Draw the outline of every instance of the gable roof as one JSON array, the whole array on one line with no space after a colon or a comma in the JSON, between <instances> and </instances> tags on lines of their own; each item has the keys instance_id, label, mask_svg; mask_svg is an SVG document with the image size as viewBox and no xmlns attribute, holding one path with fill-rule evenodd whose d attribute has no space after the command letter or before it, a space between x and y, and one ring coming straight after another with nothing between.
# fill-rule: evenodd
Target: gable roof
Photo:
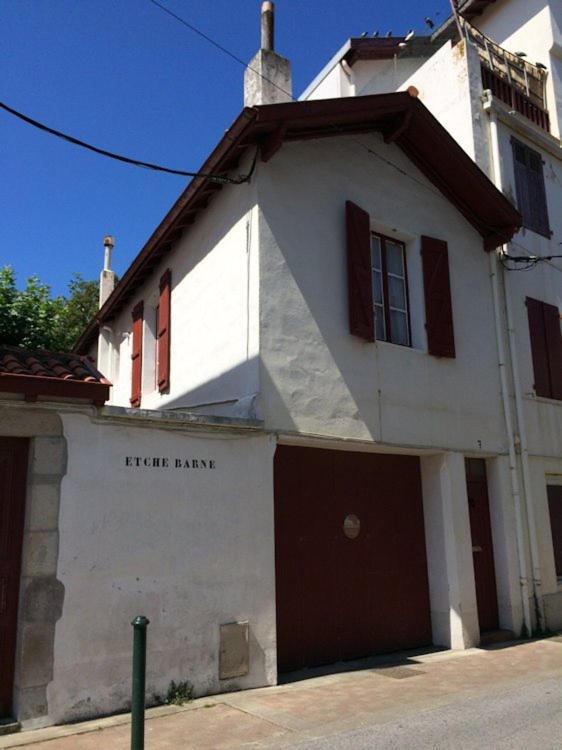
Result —
<instances>
[{"instance_id":1,"label":"gable roof","mask_svg":"<svg viewBox=\"0 0 562 750\"><path fill-rule=\"evenodd\" d=\"M109 397L110 382L104 378L87 357L74 354L53 352L45 350L30 350L19 347L7 346L0 346L0 393L16 393L24 395L25 400L34 401L40 396L48 397L49 400L67 399L77 399L93 402L97 405L102 405Z\"/></svg>"},{"instance_id":2,"label":"gable roof","mask_svg":"<svg viewBox=\"0 0 562 750\"><path fill-rule=\"evenodd\" d=\"M263 161L271 159L284 142L380 131L388 143L395 143L425 175L457 208L483 237L485 249L490 250L507 242L521 225L521 218L518 212L422 103L407 91L358 97L300 101L244 108L201 168L201 173L226 175L237 166L243 154L251 147L258 147ZM195 177L182 193L130 266L108 299L85 330L75 346L75 351L85 351L94 342L100 324L113 319L162 258L208 205L210 198L224 186L206 177Z\"/></svg>"}]
</instances>

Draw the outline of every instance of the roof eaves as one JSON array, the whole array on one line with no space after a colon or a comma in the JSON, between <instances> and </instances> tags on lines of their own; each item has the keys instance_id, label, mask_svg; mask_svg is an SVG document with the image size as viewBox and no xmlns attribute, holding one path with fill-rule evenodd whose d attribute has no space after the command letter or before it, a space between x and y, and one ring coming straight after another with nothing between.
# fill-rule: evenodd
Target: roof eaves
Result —
<instances>
[{"instance_id":1,"label":"roof eaves","mask_svg":"<svg viewBox=\"0 0 562 750\"><path fill-rule=\"evenodd\" d=\"M373 131L382 132L387 139L396 143L449 200L453 202L483 237L486 250L505 243L520 224L521 218L516 210L422 103L407 92L394 92L386 94L271 104L244 109L223 137L201 170L216 173L232 162L233 153L242 154L251 144L262 145L273 137L277 148L283 140L300 140ZM193 213L205 207L206 200L199 205L199 200L209 182L203 178L195 178L176 202L127 271L117 287L77 342L74 351L83 351L94 341L100 324L112 318L172 244L181 229L183 212Z\"/></svg>"},{"instance_id":2,"label":"roof eaves","mask_svg":"<svg viewBox=\"0 0 562 750\"><path fill-rule=\"evenodd\" d=\"M507 198L491 182L488 177L442 126L435 128L436 119L418 99L414 99L414 114L408 126L395 141L409 158L441 192L446 197L451 201L483 238L485 251L489 251L507 242L520 227L522 223L520 214ZM462 176L460 183L465 189L465 196L456 187L451 175ZM427 157L433 153L447 154L447 159L436 159ZM493 214L495 220L487 219L488 214ZM430 131L432 138L427 137Z\"/></svg>"},{"instance_id":3,"label":"roof eaves","mask_svg":"<svg viewBox=\"0 0 562 750\"><path fill-rule=\"evenodd\" d=\"M26 401L36 401L39 396L46 397L56 401L60 399L75 399L89 401L101 407L109 398L110 381L98 382L89 382L77 380L64 380L59 378L39 376L24 374L14 374L0 373L0 393L23 394Z\"/></svg>"}]
</instances>

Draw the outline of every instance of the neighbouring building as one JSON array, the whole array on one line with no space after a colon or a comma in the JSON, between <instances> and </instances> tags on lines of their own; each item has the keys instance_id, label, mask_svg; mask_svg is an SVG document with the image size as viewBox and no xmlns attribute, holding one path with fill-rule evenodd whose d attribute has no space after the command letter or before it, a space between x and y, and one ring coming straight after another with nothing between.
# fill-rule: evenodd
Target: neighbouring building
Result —
<instances>
[{"instance_id":1,"label":"neighbouring building","mask_svg":"<svg viewBox=\"0 0 562 750\"><path fill-rule=\"evenodd\" d=\"M276 683L280 672L402 649L434 645L462 649L491 639L562 627L562 384L561 279L556 249L562 240L560 147L557 106L561 108L559 10L545 2L467 2L463 5L462 38L452 21L425 38L351 39L296 102L292 98L290 63L274 51L271 2L262 7L262 48L246 70L244 109L171 209L114 289L109 260L112 238L107 238L99 313L77 343L78 360L106 390L96 398L46 393L35 405L20 399L0 369L5 450L21 451L4 472L55 437L66 458L51 462L57 507L46 530L29 526L35 508L33 474L13 485L26 519L18 617L13 612L15 681L1 686L20 720L65 721L125 708L129 683L131 618L142 613L150 618L148 684L151 701L173 680L190 679L197 694ZM31 378L34 356L8 352ZM35 534L51 534L45 553ZM49 628L33 627L37 611Z\"/></svg>"}]
</instances>

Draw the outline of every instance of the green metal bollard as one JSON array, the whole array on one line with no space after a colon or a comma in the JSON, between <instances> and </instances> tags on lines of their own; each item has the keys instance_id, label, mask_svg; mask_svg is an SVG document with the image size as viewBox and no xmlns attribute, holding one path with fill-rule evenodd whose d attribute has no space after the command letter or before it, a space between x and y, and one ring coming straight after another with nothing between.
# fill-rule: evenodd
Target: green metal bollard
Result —
<instances>
[{"instance_id":1,"label":"green metal bollard","mask_svg":"<svg viewBox=\"0 0 562 750\"><path fill-rule=\"evenodd\" d=\"M149 621L145 616L137 616L131 623L134 629L133 655L132 695L131 718L131 750L144 750L144 728L145 694L146 656L146 646L147 628Z\"/></svg>"}]
</instances>

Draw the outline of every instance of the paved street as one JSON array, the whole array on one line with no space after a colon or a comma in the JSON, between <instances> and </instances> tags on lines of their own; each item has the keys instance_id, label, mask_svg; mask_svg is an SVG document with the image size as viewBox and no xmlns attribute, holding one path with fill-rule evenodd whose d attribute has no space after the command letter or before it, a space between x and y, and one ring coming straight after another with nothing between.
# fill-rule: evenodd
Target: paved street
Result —
<instances>
[{"instance_id":1,"label":"paved street","mask_svg":"<svg viewBox=\"0 0 562 750\"><path fill-rule=\"evenodd\" d=\"M161 707L147 712L146 750L228 750L238 748L321 750L375 750L433 748L549 750L562 747L562 638L556 637L543 640L468 652L443 652L405 658L392 664L375 663L362 670L315 677L280 686L199 699L183 708ZM32 750L129 750L129 717L121 716L64 727L53 727L0 738L0 749L26 747Z\"/></svg>"},{"instance_id":2,"label":"paved street","mask_svg":"<svg viewBox=\"0 0 562 750\"><path fill-rule=\"evenodd\" d=\"M300 750L395 750L400 747L409 750L432 748L445 750L461 748L467 750L484 748L498 750L553 750L562 746L562 681L557 678L539 683L479 698L459 700L438 709L417 711L402 718L358 730L295 745Z\"/></svg>"}]
</instances>

